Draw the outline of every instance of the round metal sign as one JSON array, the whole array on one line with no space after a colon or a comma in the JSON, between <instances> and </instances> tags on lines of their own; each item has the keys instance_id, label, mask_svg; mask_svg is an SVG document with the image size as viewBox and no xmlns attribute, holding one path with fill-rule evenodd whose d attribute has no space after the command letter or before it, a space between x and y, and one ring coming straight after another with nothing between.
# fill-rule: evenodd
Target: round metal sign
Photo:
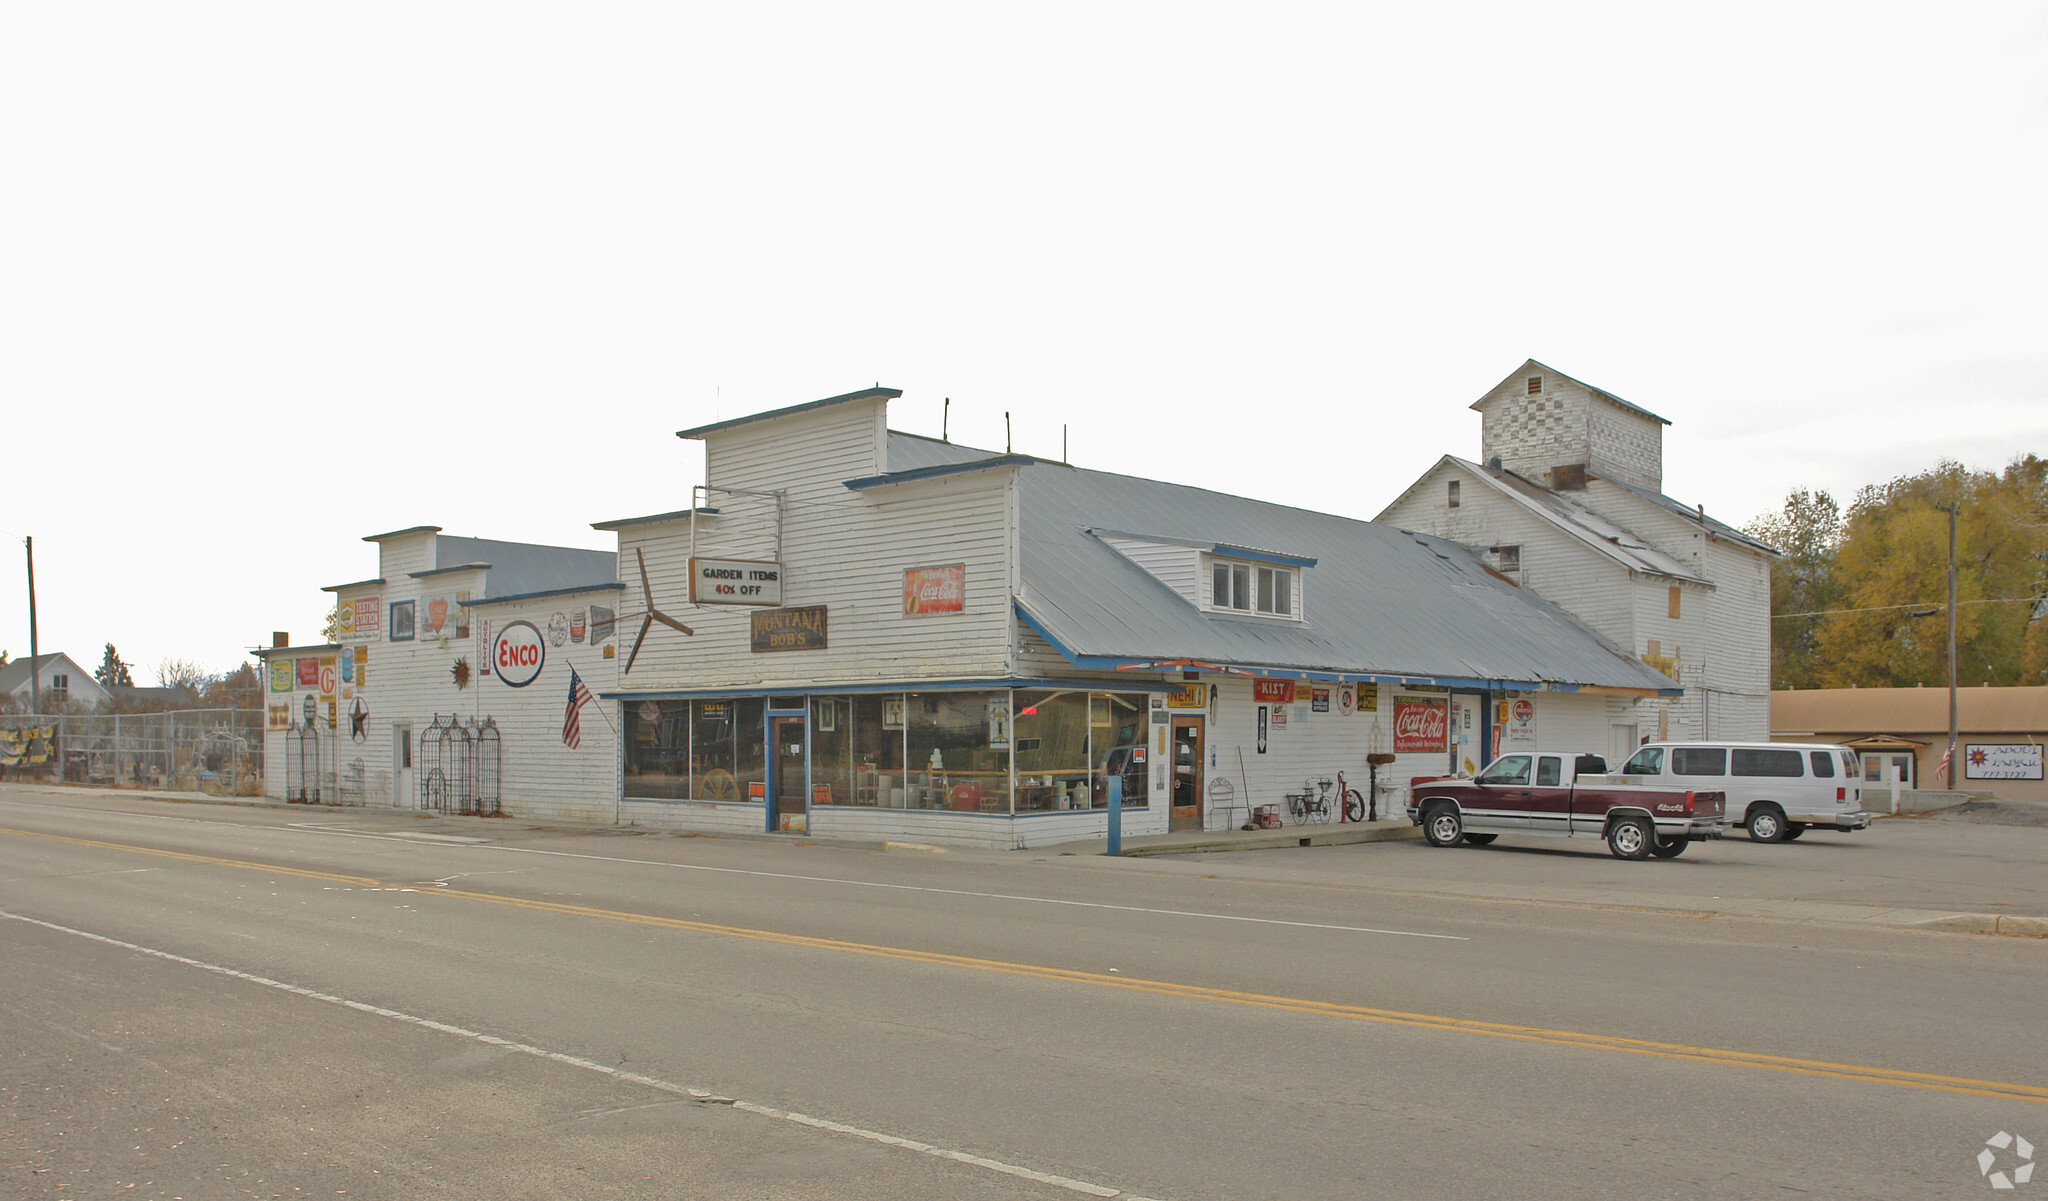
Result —
<instances>
[{"instance_id":1,"label":"round metal sign","mask_svg":"<svg viewBox=\"0 0 2048 1201\"><path fill-rule=\"evenodd\" d=\"M524 687L532 683L540 674L545 662L545 642L539 629L531 622L520 620L509 623L500 630L493 643L492 658L495 673L501 682L512 687Z\"/></svg>"}]
</instances>

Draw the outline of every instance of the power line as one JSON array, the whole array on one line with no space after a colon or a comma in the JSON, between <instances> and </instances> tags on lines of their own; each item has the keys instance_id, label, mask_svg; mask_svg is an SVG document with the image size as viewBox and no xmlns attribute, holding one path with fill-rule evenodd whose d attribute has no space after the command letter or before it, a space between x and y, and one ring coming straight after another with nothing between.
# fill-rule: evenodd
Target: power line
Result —
<instances>
[{"instance_id":1,"label":"power line","mask_svg":"<svg viewBox=\"0 0 2048 1201\"><path fill-rule=\"evenodd\" d=\"M1940 613L1945 607L1945 602L1924 602L1926 603L1859 608L1835 609L1777 614L1772 615L1773 620L1782 618L1910 610L1929 610ZM1959 601L1957 606L1970 605L2014 603L2037 604L2042 598L2031 596L2010 598L1993 598Z\"/></svg>"}]
</instances>

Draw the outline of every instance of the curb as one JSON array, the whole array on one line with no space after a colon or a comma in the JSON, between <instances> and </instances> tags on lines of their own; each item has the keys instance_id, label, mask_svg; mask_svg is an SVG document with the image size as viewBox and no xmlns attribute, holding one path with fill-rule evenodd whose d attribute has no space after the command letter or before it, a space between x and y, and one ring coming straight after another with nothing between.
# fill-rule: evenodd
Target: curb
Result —
<instances>
[{"instance_id":1,"label":"curb","mask_svg":"<svg viewBox=\"0 0 2048 1201\"><path fill-rule=\"evenodd\" d=\"M1418 840L1422 837L1420 828L1410 825L1396 826L1346 823L1330 828L1312 827L1316 832L1304 834L1302 826L1284 827L1259 836L1247 837L1233 833L1230 837L1150 846L1124 845L1121 857L1132 858L1234 851Z\"/></svg>"}]
</instances>

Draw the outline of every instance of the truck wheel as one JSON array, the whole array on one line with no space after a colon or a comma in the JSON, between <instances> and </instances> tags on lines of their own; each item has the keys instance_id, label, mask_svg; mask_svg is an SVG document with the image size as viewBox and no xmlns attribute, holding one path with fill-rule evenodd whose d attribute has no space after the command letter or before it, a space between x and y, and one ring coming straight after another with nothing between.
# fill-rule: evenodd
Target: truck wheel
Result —
<instances>
[{"instance_id":1,"label":"truck wheel","mask_svg":"<svg viewBox=\"0 0 2048 1201\"><path fill-rule=\"evenodd\" d=\"M1787 824L1781 811L1771 805L1758 805L1750 811L1746 825L1751 839L1758 842L1773 843L1783 841L1787 833Z\"/></svg>"},{"instance_id":2,"label":"truck wheel","mask_svg":"<svg viewBox=\"0 0 2048 1201\"><path fill-rule=\"evenodd\" d=\"M1430 808L1425 817L1423 827L1425 839L1433 846L1446 847L1457 845L1463 835L1463 825L1461 816L1454 805L1439 803Z\"/></svg>"},{"instance_id":3,"label":"truck wheel","mask_svg":"<svg viewBox=\"0 0 2048 1201\"><path fill-rule=\"evenodd\" d=\"M1689 844L1689 837L1658 837L1652 850L1654 856L1662 858L1674 858L1683 853Z\"/></svg>"},{"instance_id":4,"label":"truck wheel","mask_svg":"<svg viewBox=\"0 0 2048 1201\"><path fill-rule=\"evenodd\" d=\"M1655 840L1649 823L1642 818L1627 817L1616 820L1608 827L1607 842L1612 853L1618 857L1631 860L1642 860L1649 857L1655 844Z\"/></svg>"},{"instance_id":5,"label":"truck wheel","mask_svg":"<svg viewBox=\"0 0 2048 1201\"><path fill-rule=\"evenodd\" d=\"M1795 840L1805 833L1809 826L1805 823L1787 821L1784 840L1788 841Z\"/></svg>"},{"instance_id":6,"label":"truck wheel","mask_svg":"<svg viewBox=\"0 0 2048 1201\"><path fill-rule=\"evenodd\" d=\"M1462 841L1475 846L1483 846L1493 843L1498 835L1491 833L1465 833Z\"/></svg>"}]
</instances>

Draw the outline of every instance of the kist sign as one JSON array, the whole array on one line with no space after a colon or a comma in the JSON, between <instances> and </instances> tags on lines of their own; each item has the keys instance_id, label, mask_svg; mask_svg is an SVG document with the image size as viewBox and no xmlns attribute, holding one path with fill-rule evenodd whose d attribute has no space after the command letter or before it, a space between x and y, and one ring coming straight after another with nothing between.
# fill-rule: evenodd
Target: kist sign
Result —
<instances>
[{"instance_id":1,"label":"kist sign","mask_svg":"<svg viewBox=\"0 0 2048 1201\"><path fill-rule=\"evenodd\" d=\"M513 687L524 687L536 680L545 664L545 641L539 629L529 621L520 620L508 623L497 635L493 642L491 660L496 676L504 683Z\"/></svg>"}]
</instances>

